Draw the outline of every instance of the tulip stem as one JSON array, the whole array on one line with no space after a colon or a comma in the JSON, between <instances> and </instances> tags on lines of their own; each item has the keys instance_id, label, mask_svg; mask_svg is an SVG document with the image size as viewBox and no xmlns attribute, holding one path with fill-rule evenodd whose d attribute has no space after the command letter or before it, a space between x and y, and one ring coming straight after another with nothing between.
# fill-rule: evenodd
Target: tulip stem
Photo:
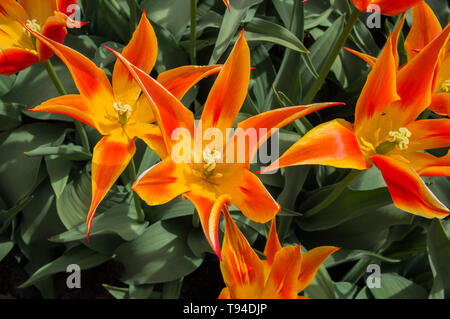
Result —
<instances>
[{"instance_id":1,"label":"tulip stem","mask_svg":"<svg viewBox=\"0 0 450 319\"><path fill-rule=\"evenodd\" d=\"M133 198L135 205L137 216L137 221L142 224L145 220L145 215L143 211L140 199L137 193L133 191ZM136 173L136 169L133 158L132 158L128 166L128 171L130 179L132 184L136 181L137 177Z\"/></svg>"},{"instance_id":2,"label":"tulip stem","mask_svg":"<svg viewBox=\"0 0 450 319\"><path fill-rule=\"evenodd\" d=\"M196 18L197 4L197 0L191 0L191 30L190 40L191 44L190 49L190 54L191 64L195 65L196 63L196 52L197 48L196 43L196 25L197 23Z\"/></svg>"},{"instance_id":3,"label":"tulip stem","mask_svg":"<svg viewBox=\"0 0 450 319\"><path fill-rule=\"evenodd\" d=\"M47 72L55 87L61 96L62 95L67 95L67 93L54 68L49 58L44 64L46 68ZM80 137L83 149L88 153L90 153L90 149L89 142L86 132L81 124L78 120L74 119L72 119L72 120L77 131Z\"/></svg>"},{"instance_id":4,"label":"tulip stem","mask_svg":"<svg viewBox=\"0 0 450 319\"><path fill-rule=\"evenodd\" d=\"M337 185L332 191L323 201L306 212L303 216L304 217L309 217L314 215L326 208L334 202L354 179L363 171L357 170L352 170L342 181L337 184Z\"/></svg>"},{"instance_id":5,"label":"tulip stem","mask_svg":"<svg viewBox=\"0 0 450 319\"><path fill-rule=\"evenodd\" d=\"M359 17L361 13L358 9L354 8L354 9L344 29L335 45L318 77L315 82L313 86L304 99L302 104L310 104L322 86L332 66L344 45L353 28Z\"/></svg>"}]
</instances>

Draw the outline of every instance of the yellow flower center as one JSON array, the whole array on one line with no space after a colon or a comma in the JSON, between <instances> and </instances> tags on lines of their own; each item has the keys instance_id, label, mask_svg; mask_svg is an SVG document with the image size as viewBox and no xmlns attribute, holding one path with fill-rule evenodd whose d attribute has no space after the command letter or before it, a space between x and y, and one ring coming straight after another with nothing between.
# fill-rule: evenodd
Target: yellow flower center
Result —
<instances>
[{"instance_id":1,"label":"yellow flower center","mask_svg":"<svg viewBox=\"0 0 450 319\"><path fill-rule=\"evenodd\" d=\"M402 151L407 149L409 144L409 138L410 138L412 134L411 133L407 128L403 127L396 131L390 131L389 134L389 142L396 143L396 147Z\"/></svg>"},{"instance_id":2,"label":"yellow flower center","mask_svg":"<svg viewBox=\"0 0 450 319\"><path fill-rule=\"evenodd\" d=\"M439 91L437 92L444 93L449 93L450 91L450 80L445 80L442 85Z\"/></svg>"},{"instance_id":3,"label":"yellow flower center","mask_svg":"<svg viewBox=\"0 0 450 319\"><path fill-rule=\"evenodd\" d=\"M132 113L132 108L130 105L126 104L122 104L122 102L118 101L120 102L115 102L113 105L114 109L117 111L119 122L123 125L125 125L127 122L128 118Z\"/></svg>"},{"instance_id":4,"label":"yellow flower center","mask_svg":"<svg viewBox=\"0 0 450 319\"><path fill-rule=\"evenodd\" d=\"M41 28L42 27L38 24L36 19L31 19L33 20L27 20L26 23L27 26L34 31L39 32L40 32Z\"/></svg>"},{"instance_id":5,"label":"yellow flower center","mask_svg":"<svg viewBox=\"0 0 450 319\"><path fill-rule=\"evenodd\" d=\"M203 160L205 164L203 165L204 175L209 178L213 174L218 162L222 157L221 153L217 150L206 147L204 151L203 152ZM217 174L215 175L219 175L221 174ZM216 176L219 177L221 176Z\"/></svg>"}]
</instances>

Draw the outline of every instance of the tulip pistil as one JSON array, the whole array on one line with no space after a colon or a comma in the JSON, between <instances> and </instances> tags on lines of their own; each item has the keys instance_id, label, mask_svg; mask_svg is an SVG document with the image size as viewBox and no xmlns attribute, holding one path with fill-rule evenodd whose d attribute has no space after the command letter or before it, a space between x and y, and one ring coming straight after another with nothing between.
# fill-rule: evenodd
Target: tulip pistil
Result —
<instances>
[{"instance_id":1,"label":"tulip pistil","mask_svg":"<svg viewBox=\"0 0 450 319\"><path fill-rule=\"evenodd\" d=\"M132 112L132 108L130 105L126 104L122 104L122 102L115 102L114 105L113 105L118 114L118 118L121 125L125 125L126 124L128 120L128 116L130 116Z\"/></svg>"},{"instance_id":2,"label":"tulip pistil","mask_svg":"<svg viewBox=\"0 0 450 319\"><path fill-rule=\"evenodd\" d=\"M218 161L222 158L221 153L217 150L206 147L204 151L203 152L203 158L205 164L203 165L204 175L208 178L213 175Z\"/></svg>"}]
</instances>

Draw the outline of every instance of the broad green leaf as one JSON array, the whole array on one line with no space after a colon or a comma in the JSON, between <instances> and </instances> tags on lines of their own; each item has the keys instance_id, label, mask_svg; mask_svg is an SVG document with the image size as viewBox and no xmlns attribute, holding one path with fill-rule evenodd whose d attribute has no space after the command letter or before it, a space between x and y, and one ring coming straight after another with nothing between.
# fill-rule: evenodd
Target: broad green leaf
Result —
<instances>
[{"instance_id":1,"label":"broad green leaf","mask_svg":"<svg viewBox=\"0 0 450 319\"><path fill-rule=\"evenodd\" d=\"M0 245L0 263L2 259L7 256L14 246L14 243L10 241L6 241L8 242L1 242Z\"/></svg>"},{"instance_id":2,"label":"broad green leaf","mask_svg":"<svg viewBox=\"0 0 450 319\"><path fill-rule=\"evenodd\" d=\"M430 294L430 298L435 299L437 298L442 299L446 299L450 298L450 274L449 270L450 262L450 241L441 222L437 219L433 219L428 231L427 245L429 254L429 258L434 278L434 282Z\"/></svg>"},{"instance_id":3,"label":"broad green leaf","mask_svg":"<svg viewBox=\"0 0 450 319\"><path fill-rule=\"evenodd\" d=\"M317 299L336 299L336 295L335 291L334 284L324 266L322 265L317 272L313 280L304 290L305 296L310 298Z\"/></svg>"},{"instance_id":4,"label":"broad green leaf","mask_svg":"<svg viewBox=\"0 0 450 319\"><path fill-rule=\"evenodd\" d=\"M136 220L136 214L134 205L126 204L122 204L109 209L102 213L94 217L92 230L90 236L94 241L95 236L102 234L116 234L126 241L130 241L136 238L142 234L147 226L149 222L139 223ZM55 242L68 242L86 239L86 235L87 231L85 222L63 233L53 236L48 240Z\"/></svg>"},{"instance_id":5,"label":"broad green leaf","mask_svg":"<svg viewBox=\"0 0 450 319\"><path fill-rule=\"evenodd\" d=\"M131 284L148 284L168 282L187 275L192 272L200 266L202 259L195 256L189 248L186 242L189 229L186 226L186 221L190 223L191 219L179 218L154 223L139 237L131 242L120 245L116 252L118 261L124 265L125 271L122 277L122 281Z\"/></svg>"},{"instance_id":6,"label":"broad green leaf","mask_svg":"<svg viewBox=\"0 0 450 319\"><path fill-rule=\"evenodd\" d=\"M190 215L194 214L194 206L191 201L182 199L180 196L172 200L166 204L155 206L148 208L150 219L153 222L164 220Z\"/></svg>"},{"instance_id":7,"label":"broad green leaf","mask_svg":"<svg viewBox=\"0 0 450 319\"><path fill-rule=\"evenodd\" d=\"M24 107L23 105L16 103L5 103L2 101L0 101L0 131L5 131L13 129L19 126L22 122L22 118L21 111Z\"/></svg>"},{"instance_id":8,"label":"broad green leaf","mask_svg":"<svg viewBox=\"0 0 450 319\"><path fill-rule=\"evenodd\" d=\"M92 159L92 154L87 153L81 146L72 144L67 145L61 145L57 146L43 145L36 148L25 153L28 156L39 156L58 155L70 160L79 161L77 160L83 161Z\"/></svg>"},{"instance_id":9,"label":"broad green leaf","mask_svg":"<svg viewBox=\"0 0 450 319\"><path fill-rule=\"evenodd\" d=\"M218 61L229 46L242 20L249 9L249 8L262 2L264 0L242 0L238 1L231 1L231 10L226 12L217 38L213 53L209 62L209 64L214 64Z\"/></svg>"},{"instance_id":10,"label":"broad green leaf","mask_svg":"<svg viewBox=\"0 0 450 319\"><path fill-rule=\"evenodd\" d=\"M165 28L172 33L178 41L190 22L190 1L180 0L146 0L141 3L141 8L146 10L148 17L157 24Z\"/></svg>"},{"instance_id":11,"label":"broad green leaf","mask_svg":"<svg viewBox=\"0 0 450 319\"><path fill-rule=\"evenodd\" d=\"M93 251L90 249L82 245L80 245L66 251L62 256L42 267L38 270L25 282L19 287L25 288L30 286L45 278L54 274L66 271L68 266L74 264L78 265L82 269L89 269L99 265L105 262L111 258L110 256L103 255Z\"/></svg>"},{"instance_id":12,"label":"broad green leaf","mask_svg":"<svg viewBox=\"0 0 450 319\"><path fill-rule=\"evenodd\" d=\"M411 281L397 274L393 273L381 273L380 284L381 288L369 288L375 299L421 299L426 298L428 294L426 290L422 286L418 285Z\"/></svg>"},{"instance_id":13,"label":"broad green leaf","mask_svg":"<svg viewBox=\"0 0 450 319\"><path fill-rule=\"evenodd\" d=\"M72 167L72 163L70 160L56 156L46 156L45 161L47 169L51 184L57 198L61 195L64 189L67 184L69 178L69 174Z\"/></svg>"},{"instance_id":14,"label":"broad green leaf","mask_svg":"<svg viewBox=\"0 0 450 319\"><path fill-rule=\"evenodd\" d=\"M337 299L353 299L358 289L358 286L347 282L335 282L334 285Z\"/></svg>"},{"instance_id":15,"label":"broad green leaf","mask_svg":"<svg viewBox=\"0 0 450 319\"><path fill-rule=\"evenodd\" d=\"M34 188L37 180L42 157L27 157L24 153L41 145L46 144L58 139L63 133L67 126L55 123L51 125L47 123L32 123L20 127L8 134L2 134L0 137L0 191L4 199L12 203L16 203L20 199L29 194Z\"/></svg>"},{"instance_id":16,"label":"broad green leaf","mask_svg":"<svg viewBox=\"0 0 450 319\"><path fill-rule=\"evenodd\" d=\"M282 26L272 22L259 18L254 17L246 26L244 35L248 41L257 41L268 42L283 46L285 47L301 53L309 53L309 52L300 40L291 32L287 29Z\"/></svg>"}]
</instances>

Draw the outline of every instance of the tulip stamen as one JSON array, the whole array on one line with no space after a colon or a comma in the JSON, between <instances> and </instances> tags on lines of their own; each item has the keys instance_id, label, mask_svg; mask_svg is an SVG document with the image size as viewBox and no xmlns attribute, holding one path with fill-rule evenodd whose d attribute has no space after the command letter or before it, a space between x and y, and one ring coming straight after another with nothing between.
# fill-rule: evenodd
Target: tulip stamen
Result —
<instances>
[{"instance_id":1,"label":"tulip stamen","mask_svg":"<svg viewBox=\"0 0 450 319\"><path fill-rule=\"evenodd\" d=\"M214 149L211 149L207 146L203 152L203 159L205 163L203 167L204 171L204 175L208 178L212 176L216 167L217 163L221 158L221 154L218 150ZM217 174L214 176L218 175L220 175L216 177L221 177L221 174Z\"/></svg>"},{"instance_id":2,"label":"tulip stamen","mask_svg":"<svg viewBox=\"0 0 450 319\"><path fill-rule=\"evenodd\" d=\"M373 144L367 141L362 137L360 137L359 140L359 146L361 150L365 153L369 153L377 151L376 150Z\"/></svg>"},{"instance_id":3,"label":"tulip stamen","mask_svg":"<svg viewBox=\"0 0 450 319\"><path fill-rule=\"evenodd\" d=\"M36 32L40 32L41 28L40 24L38 24L36 19L26 20L26 25L31 29ZM25 31L29 33L25 28L24 29Z\"/></svg>"},{"instance_id":4,"label":"tulip stamen","mask_svg":"<svg viewBox=\"0 0 450 319\"><path fill-rule=\"evenodd\" d=\"M132 111L132 107L128 104L122 104L122 102L118 101L120 102L115 102L113 105L114 109L117 111L118 115L119 122L123 125L125 125L127 122L129 116L131 115Z\"/></svg>"},{"instance_id":5,"label":"tulip stamen","mask_svg":"<svg viewBox=\"0 0 450 319\"><path fill-rule=\"evenodd\" d=\"M402 151L407 149L409 144L409 138L410 138L412 134L407 128L403 127L396 131L390 131L389 134L389 142L394 143L396 143L396 147Z\"/></svg>"},{"instance_id":6,"label":"tulip stamen","mask_svg":"<svg viewBox=\"0 0 450 319\"><path fill-rule=\"evenodd\" d=\"M445 80L442 84L442 85L439 91L437 92L445 93L449 93L450 91L450 80Z\"/></svg>"}]
</instances>

